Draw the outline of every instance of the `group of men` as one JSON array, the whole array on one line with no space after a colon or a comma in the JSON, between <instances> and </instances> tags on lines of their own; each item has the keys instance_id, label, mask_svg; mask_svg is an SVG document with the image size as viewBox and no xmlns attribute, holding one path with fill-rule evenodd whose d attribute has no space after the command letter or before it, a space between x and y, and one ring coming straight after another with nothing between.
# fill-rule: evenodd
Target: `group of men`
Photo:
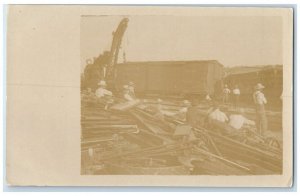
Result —
<instances>
[{"instance_id":1,"label":"group of men","mask_svg":"<svg viewBox=\"0 0 300 196\"><path fill-rule=\"evenodd\" d=\"M233 99L234 106L237 108L239 103L239 98L241 93L239 88L236 84L232 91ZM229 103L230 93L231 95L231 90L229 89L227 84L224 85L223 94L223 103L225 104Z\"/></svg>"},{"instance_id":2,"label":"group of men","mask_svg":"<svg viewBox=\"0 0 300 196\"><path fill-rule=\"evenodd\" d=\"M238 109L237 106L239 99L240 92L237 85L233 90L234 97L235 101L235 110L228 116L226 113L226 104L223 105L223 107L215 102L213 107L206 113L202 114L202 116L206 116L206 120L208 124L219 123L223 123L236 130L241 130L247 126L252 126L256 125L258 133L263 136L267 130L267 120L265 108L267 101L263 93L264 86L259 82L254 88L253 98L255 106L256 112L256 123L246 118L244 114L244 110L242 108ZM199 119L197 119L198 112L197 107L198 103L193 103L192 101L192 106L188 109L187 116L187 122L192 126L198 123ZM227 85L225 85L224 92L223 103L227 103L230 91Z\"/></svg>"},{"instance_id":3,"label":"group of men","mask_svg":"<svg viewBox=\"0 0 300 196\"><path fill-rule=\"evenodd\" d=\"M245 126L249 125L253 126L256 124L257 130L260 135L264 135L267 130L267 120L265 108L267 101L263 93L263 89L266 87L259 83L255 86L255 90L253 94L253 98L256 110L256 122L250 120L245 117L243 109L238 109L237 106L239 99L240 91L237 84L233 90L233 93L236 107L235 112L228 116L226 114L225 107L221 108L219 104L215 104L206 114L208 122L215 122L226 123L231 127L237 130L241 130ZM96 101L104 104L106 110L109 105L113 103L115 99L122 101L132 101L136 99L135 92L135 86L133 82L130 82L122 87L122 92L119 97L115 97L112 92L107 89L107 85L105 81L101 80L98 84L99 88L95 91L95 95L89 88L86 96L91 97L93 96ZM199 120L196 116L199 116L197 107L199 103L194 101L190 102L188 100L184 100L182 109L176 113L168 114L171 112L164 111L159 108L159 111L164 115L171 116L175 115L180 116L184 116L184 120L192 126L196 126ZM223 103L227 103L229 98L229 93L231 92L227 85L225 85L224 92ZM158 105L160 105L161 100L158 100Z\"/></svg>"},{"instance_id":4,"label":"group of men","mask_svg":"<svg viewBox=\"0 0 300 196\"><path fill-rule=\"evenodd\" d=\"M102 80L97 84L98 86L94 94L91 89L92 88L88 88L86 93L84 95L85 98L91 100L91 99L97 101L95 102L101 103L105 105L105 109L108 109L109 105L113 103L116 99L119 101L132 101L136 99L135 92L135 87L133 82L130 82L122 87L123 88L120 96L118 97L114 96L113 92L107 89L107 85L106 81Z\"/></svg>"}]
</instances>

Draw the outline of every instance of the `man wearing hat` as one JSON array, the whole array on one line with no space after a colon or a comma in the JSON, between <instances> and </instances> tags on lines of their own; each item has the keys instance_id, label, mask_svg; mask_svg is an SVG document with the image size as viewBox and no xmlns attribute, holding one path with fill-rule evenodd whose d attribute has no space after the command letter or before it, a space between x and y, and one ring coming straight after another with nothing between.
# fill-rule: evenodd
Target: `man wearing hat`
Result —
<instances>
[{"instance_id":1,"label":"man wearing hat","mask_svg":"<svg viewBox=\"0 0 300 196\"><path fill-rule=\"evenodd\" d=\"M101 80L98 84L99 87L96 91L96 96L99 98L104 98L106 96L112 96L112 92L106 89L106 85L107 86L105 81L103 80Z\"/></svg>"},{"instance_id":2,"label":"man wearing hat","mask_svg":"<svg viewBox=\"0 0 300 196\"><path fill-rule=\"evenodd\" d=\"M256 108L256 116L257 120L256 125L259 132L262 136L264 135L267 130L267 119L265 109L265 105L267 102L267 101L262 91L265 87L260 83L258 83L255 87L255 92L253 93L253 97Z\"/></svg>"},{"instance_id":3,"label":"man wearing hat","mask_svg":"<svg viewBox=\"0 0 300 196\"><path fill-rule=\"evenodd\" d=\"M98 84L99 88L98 88L95 93L97 98L99 102L105 104L105 105L104 109L107 110L109 105L109 104L113 103L112 95L113 95L111 91L107 90L106 87L107 86L105 81L103 80L101 80Z\"/></svg>"}]
</instances>

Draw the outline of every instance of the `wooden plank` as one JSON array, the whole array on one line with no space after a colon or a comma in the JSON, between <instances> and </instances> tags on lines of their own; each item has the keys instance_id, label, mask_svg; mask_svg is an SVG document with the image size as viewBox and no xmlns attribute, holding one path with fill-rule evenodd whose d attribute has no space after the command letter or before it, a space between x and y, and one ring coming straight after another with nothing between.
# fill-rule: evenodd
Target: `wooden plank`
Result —
<instances>
[{"instance_id":1,"label":"wooden plank","mask_svg":"<svg viewBox=\"0 0 300 196\"><path fill-rule=\"evenodd\" d=\"M144 119L134 112L132 110L130 113L142 124L148 129L154 133L157 134L167 135L171 135L172 134L167 132L163 130L162 130L157 127L155 127L149 123Z\"/></svg>"},{"instance_id":2,"label":"wooden plank","mask_svg":"<svg viewBox=\"0 0 300 196\"><path fill-rule=\"evenodd\" d=\"M139 103L140 105L140 100L134 100L126 102L122 103L119 103L114 105L110 107L111 110L115 110L122 111L128 110L138 105Z\"/></svg>"},{"instance_id":3,"label":"wooden plank","mask_svg":"<svg viewBox=\"0 0 300 196\"><path fill-rule=\"evenodd\" d=\"M247 171L250 171L250 169L246 167L234 162L224 158L220 156L218 156L207 151L201 149L197 147L193 147L198 151L196 152L199 152L206 155L211 156L225 162L237 167Z\"/></svg>"}]
</instances>

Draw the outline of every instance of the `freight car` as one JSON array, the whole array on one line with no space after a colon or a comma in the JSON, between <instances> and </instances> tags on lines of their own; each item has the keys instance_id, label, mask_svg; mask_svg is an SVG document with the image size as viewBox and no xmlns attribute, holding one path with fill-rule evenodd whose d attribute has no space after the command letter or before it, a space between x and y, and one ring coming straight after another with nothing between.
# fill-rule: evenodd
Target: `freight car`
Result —
<instances>
[{"instance_id":1,"label":"freight car","mask_svg":"<svg viewBox=\"0 0 300 196\"><path fill-rule=\"evenodd\" d=\"M207 60L205 61L163 61L141 62L130 62L118 64L115 65L115 85L118 89L130 81L134 82L136 86L136 93L145 95L149 94L172 95L182 95L180 96L193 95L204 96L208 94L212 96L221 93L224 66L215 60Z\"/></svg>"},{"instance_id":2,"label":"freight car","mask_svg":"<svg viewBox=\"0 0 300 196\"><path fill-rule=\"evenodd\" d=\"M254 91L254 87L257 83L261 83L265 86L264 93L268 101L268 105L277 106L281 108L281 101L280 97L282 93L283 85L283 65L268 65L264 66L259 66L239 67L235 67L230 69L226 71L226 76L224 79L224 84L226 83L232 90L236 84L240 87L241 95L240 100L245 103L253 103L252 95Z\"/></svg>"}]
</instances>

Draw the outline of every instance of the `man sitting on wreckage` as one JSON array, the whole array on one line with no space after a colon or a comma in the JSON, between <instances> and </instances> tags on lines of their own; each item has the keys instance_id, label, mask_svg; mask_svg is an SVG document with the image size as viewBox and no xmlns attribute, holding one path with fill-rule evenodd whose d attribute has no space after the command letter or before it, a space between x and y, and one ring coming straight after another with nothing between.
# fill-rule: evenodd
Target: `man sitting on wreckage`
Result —
<instances>
[{"instance_id":1,"label":"man sitting on wreckage","mask_svg":"<svg viewBox=\"0 0 300 196\"><path fill-rule=\"evenodd\" d=\"M244 115L244 111L242 108L238 110L233 111L228 118L225 112L226 110L224 106L221 110L219 106L214 106L215 109L208 115L208 128L214 131L217 131L224 135L226 135L230 137L240 141L244 143L264 143L268 145L276 148L280 148L280 145L276 139L271 137L267 138L260 135L257 131L255 122L246 118Z\"/></svg>"},{"instance_id":2,"label":"man sitting on wreckage","mask_svg":"<svg viewBox=\"0 0 300 196\"><path fill-rule=\"evenodd\" d=\"M109 105L109 104L113 103L113 99L112 96L113 96L112 92L106 89L106 85L107 86L105 81L103 80L102 80L98 83L99 87L98 89L97 89L95 94L96 94L97 99L98 103L101 103L105 105L104 109L107 110Z\"/></svg>"},{"instance_id":3,"label":"man sitting on wreckage","mask_svg":"<svg viewBox=\"0 0 300 196\"><path fill-rule=\"evenodd\" d=\"M216 102L213 107L211 112L210 113L209 111L207 128L211 129L215 131L218 131L223 134L230 136L244 136L246 129L250 128L250 126L255 126L255 123L252 121L243 116L243 110L235 111L228 117L225 112L227 111L227 107L220 107Z\"/></svg>"},{"instance_id":4,"label":"man sitting on wreckage","mask_svg":"<svg viewBox=\"0 0 300 196\"><path fill-rule=\"evenodd\" d=\"M212 110L214 111L210 112L208 116L209 124L213 124L213 122L218 122L225 123L229 121L227 120L229 120L227 116L223 111L224 109L225 111L225 107L224 107L221 109L219 105L215 104Z\"/></svg>"}]
</instances>

